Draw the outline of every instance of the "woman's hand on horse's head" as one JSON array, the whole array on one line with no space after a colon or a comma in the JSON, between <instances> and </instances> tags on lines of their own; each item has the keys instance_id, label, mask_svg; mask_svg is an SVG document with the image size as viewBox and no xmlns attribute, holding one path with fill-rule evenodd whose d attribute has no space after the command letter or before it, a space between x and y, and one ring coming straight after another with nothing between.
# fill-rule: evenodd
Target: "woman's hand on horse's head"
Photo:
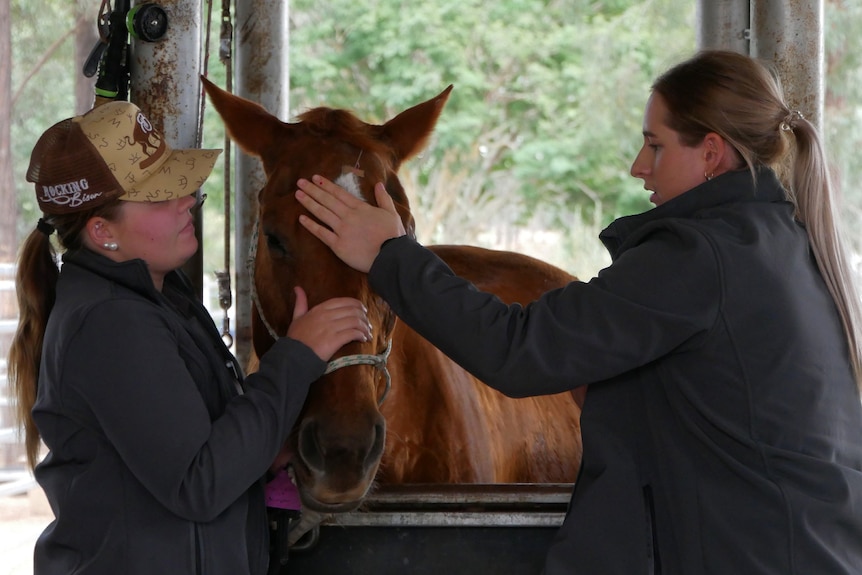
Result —
<instances>
[{"instance_id":1,"label":"woman's hand on horse's head","mask_svg":"<svg viewBox=\"0 0 862 575\"><path fill-rule=\"evenodd\" d=\"M314 176L311 181L303 179L298 180L297 200L324 225L304 215L298 219L302 225L331 249L339 258L358 271L368 272L384 241L406 234L404 226L392 200L382 183L375 185L375 195L379 207L373 206L363 200L352 195L336 184L320 176Z\"/></svg>"},{"instance_id":2,"label":"woman's hand on horse's head","mask_svg":"<svg viewBox=\"0 0 862 575\"><path fill-rule=\"evenodd\" d=\"M367 342L371 339L371 325L367 318L367 311L364 305L357 299L346 297L333 298L322 302L309 310L306 293L301 287L297 286L294 290L296 298L292 322L288 328L287 336L300 341L309 347L324 361L328 361L337 350L351 341Z\"/></svg>"}]
</instances>

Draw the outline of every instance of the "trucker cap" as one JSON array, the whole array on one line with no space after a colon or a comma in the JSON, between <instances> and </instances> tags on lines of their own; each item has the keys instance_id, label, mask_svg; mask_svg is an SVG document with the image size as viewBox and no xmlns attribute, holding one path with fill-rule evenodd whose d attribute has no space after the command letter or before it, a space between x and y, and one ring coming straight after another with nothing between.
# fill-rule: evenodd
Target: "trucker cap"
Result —
<instances>
[{"instance_id":1,"label":"trucker cap","mask_svg":"<svg viewBox=\"0 0 862 575\"><path fill-rule=\"evenodd\" d=\"M125 101L115 101L100 105L83 115L61 121L50 128L41 136L33 150L26 179L35 184L36 194L41 210L47 214L64 214L93 208L116 199L140 202L158 202L187 196L198 190L211 172L221 150L189 149L172 149L137 106Z\"/></svg>"}]
</instances>

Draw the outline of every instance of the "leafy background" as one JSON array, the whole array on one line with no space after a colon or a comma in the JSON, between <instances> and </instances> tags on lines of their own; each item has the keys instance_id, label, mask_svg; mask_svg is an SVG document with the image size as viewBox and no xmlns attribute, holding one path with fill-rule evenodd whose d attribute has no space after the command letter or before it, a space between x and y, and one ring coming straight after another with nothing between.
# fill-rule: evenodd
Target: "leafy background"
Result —
<instances>
[{"instance_id":1,"label":"leafy background","mask_svg":"<svg viewBox=\"0 0 862 575\"><path fill-rule=\"evenodd\" d=\"M609 262L595 235L614 217L650 208L642 184L627 173L640 144L642 115L651 80L665 68L695 51L695 0L443 0L421 3L421 11L398 0L293 0L290 7L290 117L318 104L351 109L368 122L380 122L454 84L455 88L428 149L401 170L410 195L420 240L429 243L472 243L527 252L557 264L587 279ZM44 128L75 113L74 84L79 73L74 40L78 23L95 28L97 0L12 0L13 90L12 131L14 183L19 205L18 238L31 231L39 215L31 189L23 177L32 146ZM862 246L862 197L857 184L862 174L862 158L858 152L862 138L862 34L862 0L827 0L825 4L827 57L826 106L823 129L833 167L844 190L846 225L857 254ZM204 265L207 273L223 267L223 167L219 165L206 187ZM207 107L203 146L222 147L224 134L217 116ZM224 86L224 69L217 57L218 17L214 23L209 75Z\"/></svg>"}]
</instances>

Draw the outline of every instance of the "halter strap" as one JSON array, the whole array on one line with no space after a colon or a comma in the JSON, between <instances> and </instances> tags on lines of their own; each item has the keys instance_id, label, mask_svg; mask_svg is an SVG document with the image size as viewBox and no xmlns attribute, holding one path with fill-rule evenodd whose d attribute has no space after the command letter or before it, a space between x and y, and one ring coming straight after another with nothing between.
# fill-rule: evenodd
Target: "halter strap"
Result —
<instances>
[{"instance_id":1,"label":"halter strap","mask_svg":"<svg viewBox=\"0 0 862 575\"><path fill-rule=\"evenodd\" d=\"M391 351L392 341L390 337L384 351L380 354L352 354L333 359L327 363L324 376L341 368L356 365L372 365L383 373L385 381L385 387L383 393L378 401L378 405L382 404L391 389L391 378L387 366L387 361ZM255 271L257 247L259 236L259 219L253 227L250 250L246 265L250 280L250 290L253 302L260 318L272 339L276 341L280 338L266 318L261 305L255 282Z\"/></svg>"},{"instance_id":2,"label":"halter strap","mask_svg":"<svg viewBox=\"0 0 862 575\"><path fill-rule=\"evenodd\" d=\"M254 225L250 244L249 255L246 262L246 266L249 277L250 290L253 302L263 323L272 339L277 342L279 337L267 320L261 306L255 282L255 268L257 247L259 236L259 220L257 220Z\"/></svg>"},{"instance_id":3,"label":"halter strap","mask_svg":"<svg viewBox=\"0 0 862 575\"><path fill-rule=\"evenodd\" d=\"M388 341L386 349L380 354L358 354L348 355L333 359L327 365L324 375L331 373L341 368L356 365L371 365L375 367L383 373L385 381L385 385L383 393L378 401L378 405L382 404L391 389L391 378L387 366L387 362L392 346L391 337Z\"/></svg>"}]
</instances>

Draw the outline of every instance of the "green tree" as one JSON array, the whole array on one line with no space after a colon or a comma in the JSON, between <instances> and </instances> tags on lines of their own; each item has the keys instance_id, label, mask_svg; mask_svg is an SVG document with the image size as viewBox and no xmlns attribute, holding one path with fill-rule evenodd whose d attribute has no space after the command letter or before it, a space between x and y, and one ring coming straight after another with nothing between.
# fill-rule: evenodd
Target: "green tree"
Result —
<instances>
[{"instance_id":1,"label":"green tree","mask_svg":"<svg viewBox=\"0 0 862 575\"><path fill-rule=\"evenodd\" d=\"M859 184L862 173L862 156L858 151L862 146L862 44L859 33L859 26L862 21L862 0L828 0L825 12L826 71L827 75L823 129L824 141L832 164L835 182L843 193L843 213L845 226L851 246L857 255L856 260L857 270L862 271L862 263L859 256L862 252L862 189Z\"/></svg>"},{"instance_id":2,"label":"green tree","mask_svg":"<svg viewBox=\"0 0 862 575\"><path fill-rule=\"evenodd\" d=\"M30 151L41 133L51 124L74 114L74 90L75 80L73 36L77 28L82 22L67 0L48 0L37 2L26 2L22 0L12 0L11 7L13 62L12 72L11 129L13 179L20 210L17 226L20 238L33 229L40 214L31 187L24 179L29 160ZM95 26L95 9L92 18L92 25Z\"/></svg>"},{"instance_id":3,"label":"green tree","mask_svg":"<svg viewBox=\"0 0 862 575\"><path fill-rule=\"evenodd\" d=\"M17 196L13 193L14 181L12 166L11 137L10 121L11 117L11 71L12 63L11 22L10 15L11 5L10 0L0 0L0 189L8 193L0 193L0 263L10 262L14 260L16 253ZM0 313L8 313L4 305L0 302Z\"/></svg>"},{"instance_id":4,"label":"green tree","mask_svg":"<svg viewBox=\"0 0 862 575\"><path fill-rule=\"evenodd\" d=\"M401 170L411 192L421 240L500 243L488 235L512 233L512 227L529 221L562 230L585 229L595 243L597 229L616 215L647 208L646 195L627 174L639 144L642 113L652 76L669 62L694 50L694 3L690 0L587 2L572 0L504 0L490 4L481 0L442 0L415 11L396 1L384 0L367 7L347 0L296 0L291 7L291 109L297 112L321 104L352 109L368 121L383 121L406 107L432 96L451 82L455 87L437 128L434 142L422 157ZM562 263L582 269L586 264L575 260Z\"/></svg>"},{"instance_id":5,"label":"green tree","mask_svg":"<svg viewBox=\"0 0 862 575\"><path fill-rule=\"evenodd\" d=\"M291 4L291 108L294 114L316 105L344 106L368 121L382 121L409 106L436 94L452 82L455 88L430 146L422 156L406 165L402 174L412 198L422 240L522 246L511 238L539 229L554 230L554 238L538 245L543 256L587 277L607 261L595 235L613 217L649 208L640 183L627 174L639 144L642 112L652 77L694 49L694 0L504 0L492 3L476 0L442 0L417 7L393 0L360 3L343 0L294 0ZM76 112L74 93L81 66L75 59L74 36L79 26L94 27L98 2L75 2L93 11L82 20L67 0L11 1L13 69L11 126L13 181L21 215L17 223L19 238L31 230L39 214L24 175L33 144L47 126ZM862 15L862 0L828 0L825 4L827 57L825 140L846 197L844 214L857 252L862 249L862 193L854 183L862 176L862 158L856 152L862 141L862 37L855 32ZM208 273L222 266L222 174L220 165L207 187L204 266ZM217 116L209 109L205 117L204 146L222 147L224 134ZM218 30L215 22L209 73L223 86L224 70L217 60Z\"/></svg>"}]
</instances>

